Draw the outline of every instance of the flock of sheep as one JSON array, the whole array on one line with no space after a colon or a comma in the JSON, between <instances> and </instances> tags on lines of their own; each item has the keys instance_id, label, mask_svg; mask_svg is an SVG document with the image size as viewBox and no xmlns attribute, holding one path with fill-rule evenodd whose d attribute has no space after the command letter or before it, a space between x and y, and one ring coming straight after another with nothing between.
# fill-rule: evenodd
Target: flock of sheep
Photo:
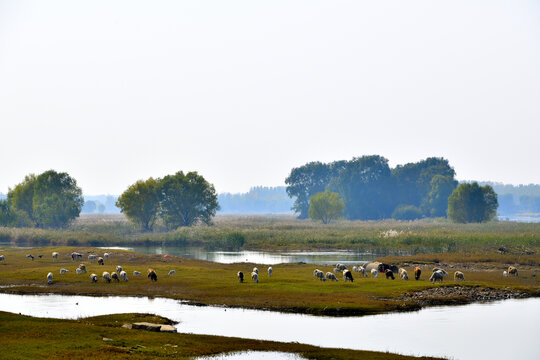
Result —
<instances>
[{"instance_id":1,"label":"flock of sheep","mask_svg":"<svg viewBox=\"0 0 540 360\"><path fill-rule=\"evenodd\" d=\"M256 283L260 282L259 281L259 271L257 267L254 267L251 273L251 279ZM243 283L244 279L244 274L242 271L238 271L237 276L238 279L240 283ZM270 277L272 276L273 269L270 265L267 270L269 278Z\"/></svg>"},{"instance_id":2,"label":"flock of sheep","mask_svg":"<svg viewBox=\"0 0 540 360\"><path fill-rule=\"evenodd\" d=\"M129 279L126 271L119 265L117 265L115 271L110 272L104 271L101 276L105 282L110 283L113 281L120 282L121 279L126 283ZM109 253L104 253L103 257L93 254L88 254L88 260L92 262L92 261L96 260L98 265L104 265L105 260L110 258L111 254ZM76 274L86 274L87 270L86 265L81 263L75 270ZM156 271L150 268L148 271L148 278L152 281L157 281L157 276ZM83 259L83 255L74 251L71 255L72 261ZM93 272L90 276L90 281L94 283L98 282L98 275ZM53 284L53 273L49 272L47 275L47 282L49 285ZM53 261L57 261L60 254L57 252L53 252L52 255ZM64 275L70 271L62 267L59 271L60 275ZM134 269L133 274L135 276L139 276L141 272ZM35 257L31 254L25 256L33 261ZM175 274L176 270L170 270L168 274L170 276ZM4 255L0 255L0 261L5 259ZM37 257L41 258L44 255L40 255Z\"/></svg>"}]
</instances>

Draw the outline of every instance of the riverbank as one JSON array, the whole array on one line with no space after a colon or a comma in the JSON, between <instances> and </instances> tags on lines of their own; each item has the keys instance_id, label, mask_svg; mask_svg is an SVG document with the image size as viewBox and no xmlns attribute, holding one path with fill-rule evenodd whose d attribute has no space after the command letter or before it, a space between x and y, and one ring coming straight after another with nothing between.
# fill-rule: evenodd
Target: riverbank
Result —
<instances>
[{"instance_id":1,"label":"riverbank","mask_svg":"<svg viewBox=\"0 0 540 360\"><path fill-rule=\"evenodd\" d=\"M339 349L329 349L295 343L285 343L216 336L184 334L160 333L122 328L123 324L143 321L157 323L170 323L168 319L153 315L137 314L105 315L77 320L63 320L36 318L8 313L0 311L0 332L2 336L2 354L7 355L12 359L85 359L96 356L102 359L150 359L163 358L192 359L198 356L207 356L226 352L247 351L276 351L296 353L308 359L378 359L405 360L419 358L388 353ZM426 356L420 359L434 359Z\"/></svg>"},{"instance_id":2,"label":"riverbank","mask_svg":"<svg viewBox=\"0 0 540 360\"><path fill-rule=\"evenodd\" d=\"M457 264L428 261L430 257L420 260L414 258L400 257L396 262L408 269L411 279L414 266L421 266L424 270L421 280L387 280L383 278L361 278L353 272L357 281L344 283L338 273L339 282L320 282L313 277L313 271L316 267L325 272L334 270L332 266L316 266L309 264L274 264L271 278L266 274L266 266L250 263L222 264L173 256L149 255L120 250L113 250L103 266L88 261L72 261L70 254L74 251L84 254L85 259L92 253L103 255L104 250L95 248L54 247L27 250L15 249L2 249L6 259L0 263L0 292L22 294L45 293L104 296L108 295L162 297L182 300L199 305L214 305L322 315L364 315L400 311L417 310L425 306L449 303L464 303L490 300L473 295L481 291L501 294L505 298L517 298L540 296L540 276L536 276L538 267L529 265L519 265L520 277L503 277L502 272L509 264L491 262L489 268L476 268L471 264L461 263ZM103 271L114 272L118 264L127 272L130 281L107 284L101 277ZM432 269L435 264L446 268L452 275L441 284L433 285L428 280ZM467 282L453 282L452 272L457 270L464 271ZM146 276L147 268L152 268L158 273L158 282L151 282ZM447 288L448 286L464 290L457 295L430 289ZM79 275L74 272L80 262L86 263L88 273ZM253 267L259 267L259 283L253 282L250 277ZM245 273L245 282L240 284L236 276L238 271ZM46 285L46 274L53 272L53 285ZM99 281L94 284L90 282L89 273L97 273ZM55 251L61 255L56 261L50 254ZM68 273L60 275L60 268L69 269ZM30 253L36 257L34 261L25 256ZM140 276L133 276L134 270L143 272ZM168 277L169 270L175 270L175 274ZM433 291L423 296L421 291ZM422 301L424 297L430 301Z\"/></svg>"}]
</instances>

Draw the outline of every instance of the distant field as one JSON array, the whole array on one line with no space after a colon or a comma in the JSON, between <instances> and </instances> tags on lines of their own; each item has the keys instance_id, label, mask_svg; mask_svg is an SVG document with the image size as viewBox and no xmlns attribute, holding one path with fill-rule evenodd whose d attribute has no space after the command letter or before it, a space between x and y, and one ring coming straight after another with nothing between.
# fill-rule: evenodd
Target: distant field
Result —
<instances>
[{"instance_id":1,"label":"distant field","mask_svg":"<svg viewBox=\"0 0 540 360\"><path fill-rule=\"evenodd\" d=\"M160 228L151 233L144 233L135 228L121 215L92 215L83 215L67 229L55 230L0 228L0 243L22 246L115 246L168 244L177 245L213 246L232 234L241 234L245 239L244 249L289 250L343 249L357 251L371 251L379 254L458 253L495 253L499 247L504 246L515 256L532 251L538 253L540 249L540 223L494 222L478 224L454 224L443 219L427 219L410 222L389 220L381 221L341 221L328 225L324 225L307 220L299 220L291 216L284 215L278 216L216 216L213 226L197 226L170 231Z\"/></svg>"}]
</instances>

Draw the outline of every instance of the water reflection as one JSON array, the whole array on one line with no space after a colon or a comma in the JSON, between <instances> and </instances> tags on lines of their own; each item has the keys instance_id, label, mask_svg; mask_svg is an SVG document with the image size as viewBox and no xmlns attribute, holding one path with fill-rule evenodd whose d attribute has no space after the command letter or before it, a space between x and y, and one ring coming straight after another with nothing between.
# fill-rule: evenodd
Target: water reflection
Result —
<instances>
[{"instance_id":1,"label":"water reflection","mask_svg":"<svg viewBox=\"0 0 540 360\"><path fill-rule=\"evenodd\" d=\"M287 342L298 342L317 346L394 352L403 354L448 357L459 359L506 359L535 360L540 359L540 348L537 337L540 321L540 299L510 300L485 304L430 308L415 312L358 317L345 317L337 318L241 309L190 306L174 300L161 298L111 297L66 296L56 295L22 295L0 294L0 310L41 317L64 318L74 318L108 314L133 312L158 314L178 322L178 332L238 337Z\"/></svg>"},{"instance_id":2,"label":"water reflection","mask_svg":"<svg viewBox=\"0 0 540 360\"><path fill-rule=\"evenodd\" d=\"M213 356L207 357L199 357L194 360L251 360L255 359L266 360L304 360L305 358L293 353L289 353L268 351L245 351L243 352L237 352L225 354L221 354Z\"/></svg>"}]
</instances>

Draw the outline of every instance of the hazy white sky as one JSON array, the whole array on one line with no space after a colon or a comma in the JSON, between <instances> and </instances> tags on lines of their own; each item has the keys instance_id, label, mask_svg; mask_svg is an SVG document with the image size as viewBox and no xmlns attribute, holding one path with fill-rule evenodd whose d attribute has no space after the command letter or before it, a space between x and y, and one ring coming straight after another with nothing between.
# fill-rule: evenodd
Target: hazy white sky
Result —
<instances>
[{"instance_id":1,"label":"hazy white sky","mask_svg":"<svg viewBox=\"0 0 540 360\"><path fill-rule=\"evenodd\" d=\"M458 179L494 180L509 183L540 183L540 1L291 1L38 1L0 1L0 192L5 193L28 174L54 169L72 174L86 194L119 193L136 180L184 171L198 171L221 192L243 192L256 185L282 185L291 168L313 160L330 161L375 153L388 157L392 166L433 156L444 156L455 168Z\"/></svg>"}]
</instances>

